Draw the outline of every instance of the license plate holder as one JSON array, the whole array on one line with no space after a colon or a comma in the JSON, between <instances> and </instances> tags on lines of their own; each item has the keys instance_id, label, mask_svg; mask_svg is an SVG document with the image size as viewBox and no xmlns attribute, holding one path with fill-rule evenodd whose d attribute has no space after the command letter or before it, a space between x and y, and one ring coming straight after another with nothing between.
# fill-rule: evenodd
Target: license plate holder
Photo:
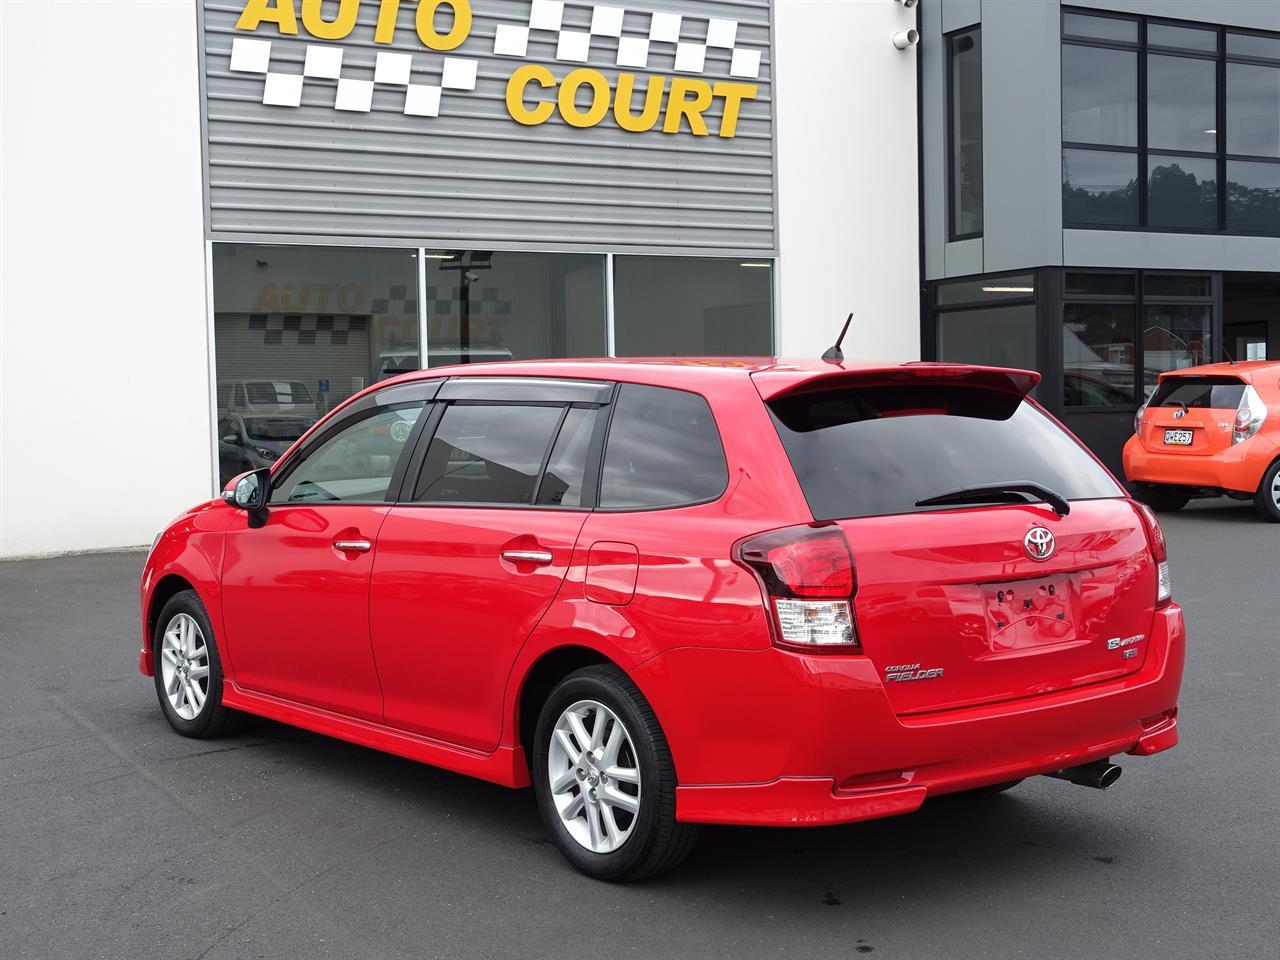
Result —
<instances>
[{"instance_id":1,"label":"license plate holder","mask_svg":"<svg viewBox=\"0 0 1280 960\"><path fill-rule=\"evenodd\" d=\"M992 655L1006 654L1029 648L1054 645L1074 641L1076 633L1073 594L1070 574L1059 574L1044 577L982 586L983 607L986 615L988 643Z\"/></svg>"},{"instance_id":2,"label":"license plate holder","mask_svg":"<svg viewBox=\"0 0 1280 960\"><path fill-rule=\"evenodd\" d=\"M1164 430L1164 444L1176 446L1190 446L1193 442L1193 431L1189 429L1179 429L1169 428Z\"/></svg>"}]
</instances>

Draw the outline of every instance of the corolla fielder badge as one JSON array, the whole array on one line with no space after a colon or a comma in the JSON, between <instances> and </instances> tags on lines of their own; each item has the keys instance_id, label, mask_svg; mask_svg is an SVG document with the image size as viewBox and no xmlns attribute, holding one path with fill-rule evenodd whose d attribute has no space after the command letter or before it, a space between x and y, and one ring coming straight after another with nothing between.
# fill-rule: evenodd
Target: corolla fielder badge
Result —
<instances>
[{"instance_id":1,"label":"corolla fielder badge","mask_svg":"<svg viewBox=\"0 0 1280 960\"><path fill-rule=\"evenodd\" d=\"M1055 548L1055 539L1053 533L1045 527L1035 526L1024 536L1024 548L1028 556L1033 560L1042 561L1049 559L1053 555Z\"/></svg>"}]
</instances>

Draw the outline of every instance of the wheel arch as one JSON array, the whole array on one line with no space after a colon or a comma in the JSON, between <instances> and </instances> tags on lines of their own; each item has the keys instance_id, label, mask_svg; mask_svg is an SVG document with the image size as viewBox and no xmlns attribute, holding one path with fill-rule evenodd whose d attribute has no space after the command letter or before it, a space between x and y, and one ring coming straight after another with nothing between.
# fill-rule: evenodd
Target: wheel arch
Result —
<instances>
[{"instance_id":1,"label":"wheel arch","mask_svg":"<svg viewBox=\"0 0 1280 960\"><path fill-rule=\"evenodd\" d=\"M595 648L583 645L571 644L551 648L543 652L524 673L517 687L514 704L515 712L513 722L516 741L523 750L527 764L532 762L534 732L541 706L557 684L568 675L587 666L598 665L610 665L626 672L620 664Z\"/></svg>"}]
</instances>

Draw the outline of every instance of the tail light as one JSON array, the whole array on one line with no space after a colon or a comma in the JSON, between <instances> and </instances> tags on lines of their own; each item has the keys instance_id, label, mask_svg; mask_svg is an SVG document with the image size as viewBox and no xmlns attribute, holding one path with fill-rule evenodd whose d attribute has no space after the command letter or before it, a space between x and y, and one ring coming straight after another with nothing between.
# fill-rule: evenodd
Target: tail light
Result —
<instances>
[{"instance_id":1,"label":"tail light","mask_svg":"<svg viewBox=\"0 0 1280 960\"><path fill-rule=\"evenodd\" d=\"M1256 434L1267 417L1267 409L1254 389L1251 385L1247 385L1244 390L1235 417L1232 433L1232 445L1248 439Z\"/></svg>"},{"instance_id":2,"label":"tail light","mask_svg":"<svg viewBox=\"0 0 1280 960\"><path fill-rule=\"evenodd\" d=\"M1136 435L1141 436L1143 419L1147 409L1147 405L1143 404L1136 411L1134 419L1134 431Z\"/></svg>"},{"instance_id":3,"label":"tail light","mask_svg":"<svg viewBox=\"0 0 1280 960\"><path fill-rule=\"evenodd\" d=\"M735 547L734 560L753 572L762 585L770 610L775 642L779 645L807 651L851 652L858 650L858 641L852 615L852 605L856 589L856 575L848 545L841 530L835 526L810 526L804 525L773 531L741 541Z\"/></svg>"},{"instance_id":4,"label":"tail light","mask_svg":"<svg viewBox=\"0 0 1280 960\"><path fill-rule=\"evenodd\" d=\"M1167 555L1167 546L1162 529L1153 511L1145 505L1134 503L1142 519L1150 545L1153 558L1156 562L1158 578L1156 606L1158 608L1168 605L1172 599L1171 583Z\"/></svg>"}]
</instances>

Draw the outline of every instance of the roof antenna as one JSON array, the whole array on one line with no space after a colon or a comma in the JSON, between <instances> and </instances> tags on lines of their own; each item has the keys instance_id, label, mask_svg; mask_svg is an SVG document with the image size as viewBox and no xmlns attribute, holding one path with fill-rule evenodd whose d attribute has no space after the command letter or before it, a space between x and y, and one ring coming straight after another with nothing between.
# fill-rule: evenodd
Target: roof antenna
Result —
<instances>
[{"instance_id":1,"label":"roof antenna","mask_svg":"<svg viewBox=\"0 0 1280 960\"><path fill-rule=\"evenodd\" d=\"M844 338L847 333L854 314L850 312L845 322L841 332L835 344L822 354L823 361L836 362L843 361L844 357L841 347Z\"/></svg>"},{"instance_id":2,"label":"roof antenna","mask_svg":"<svg viewBox=\"0 0 1280 960\"><path fill-rule=\"evenodd\" d=\"M1235 365L1237 362L1232 356L1230 352L1226 348L1225 343L1222 348L1224 354L1227 358L1231 365Z\"/></svg>"}]
</instances>

